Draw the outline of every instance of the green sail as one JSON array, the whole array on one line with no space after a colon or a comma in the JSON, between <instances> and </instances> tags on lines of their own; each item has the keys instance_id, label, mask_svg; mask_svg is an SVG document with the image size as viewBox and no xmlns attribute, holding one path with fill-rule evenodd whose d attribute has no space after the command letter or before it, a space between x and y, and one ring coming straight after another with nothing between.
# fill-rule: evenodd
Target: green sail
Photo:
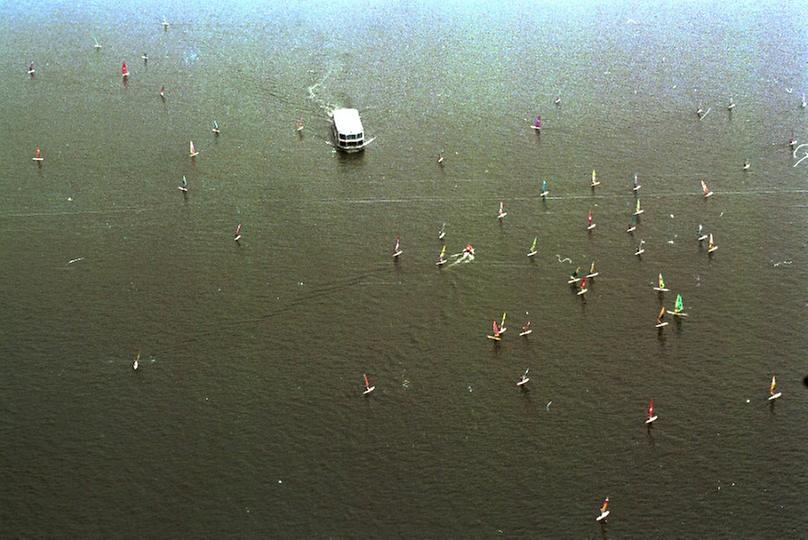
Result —
<instances>
[{"instance_id":1,"label":"green sail","mask_svg":"<svg viewBox=\"0 0 808 540\"><path fill-rule=\"evenodd\" d=\"M683 303L683 299L681 295L682 294L677 294L674 311L676 312L680 312L684 310Z\"/></svg>"}]
</instances>

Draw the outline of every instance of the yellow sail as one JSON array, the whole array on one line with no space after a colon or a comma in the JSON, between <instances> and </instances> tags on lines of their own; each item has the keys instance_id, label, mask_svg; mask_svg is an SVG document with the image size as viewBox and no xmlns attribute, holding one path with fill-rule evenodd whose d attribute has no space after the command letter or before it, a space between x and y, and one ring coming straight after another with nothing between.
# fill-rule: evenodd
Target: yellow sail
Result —
<instances>
[{"instance_id":1,"label":"yellow sail","mask_svg":"<svg viewBox=\"0 0 808 540\"><path fill-rule=\"evenodd\" d=\"M664 317L666 313L666 310L664 306L662 306L658 315L657 320L661 322Z\"/></svg>"},{"instance_id":2,"label":"yellow sail","mask_svg":"<svg viewBox=\"0 0 808 540\"><path fill-rule=\"evenodd\" d=\"M592 174L592 182L594 185L597 181L597 176L596 171L597 170L593 169Z\"/></svg>"},{"instance_id":3,"label":"yellow sail","mask_svg":"<svg viewBox=\"0 0 808 540\"><path fill-rule=\"evenodd\" d=\"M658 278L658 288L663 289L665 288L665 283L663 279L663 277L661 273L659 273Z\"/></svg>"},{"instance_id":4,"label":"yellow sail","mask_svg":"<svg viewBox=\"0 0 808 540\"><path fill-rule=\"evenodd\" d=\"M775 392L776 388L776 379L774 375L773 375L770 387L770 393L772 396Z\"/></svg>"},{"instance_id":5,"label":"yellow sail","mask_svg":"<svg viewBox=\"0 0 808 540\"><path fill-rule=\"evenodd\" d=\"M594 260L591 264L590 269L590 274L594 274L595 272L595 262Z\"/></svg>"}]
</instances>

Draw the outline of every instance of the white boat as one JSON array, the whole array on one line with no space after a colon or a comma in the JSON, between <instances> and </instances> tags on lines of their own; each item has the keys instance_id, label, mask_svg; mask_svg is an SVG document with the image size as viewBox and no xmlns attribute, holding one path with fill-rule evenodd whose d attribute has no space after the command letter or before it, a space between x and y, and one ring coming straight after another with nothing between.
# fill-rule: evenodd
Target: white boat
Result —
<instances>
[{"instance_id":1,"label":"white boat","mask_svg":"<svg viewBox=\"0 0 808 540\"><path fill-rule=\"evenodd\" d=\"M530 380L528 376L529 368L527 368L523 375L522 375L520 379L516 384L519 388L520 387L526 384Z\"/></svg>"},{"instance_id":2,"label":"white boat","mask_svg":"<svg viewBox=\"0 0 808 540\"><path fill-rule=\"evenodd\" d=\"M677 294L673 311L670 313L674 316L679 317L687 317L688 315L684 310L683 298L681 294Z\"/></svg>"},{"instance_id":3,"label":"white boat","mask_svg":"<svg viewBox=\"0 0 808 540\"><path fill-rule=\"evenodd\" d=\"M770 386L770 396L768 397L768 401L772 401L781 397L783 393L779 392L776 392L776 379L774 375L773 374Z\"/></svg>"},{"instance_id":4,"label":"white boat","mask_svg":"<svg viewBox=\"0 0 808 540\"><path fill-rule=\"evenodd\" d=\"M186 178L185 175L183 175L181 183L178 187L179 190L185 193L189 192L188 191L188 183Z\"/></svg>"},{"instance_id":5,"label":"white boat","mask_svg":"<svg viewBox=\"0 0 808 540\"><path fill-rule=\"evenodd\" d=\"M637 192L638 192L641 187L641 186L638 180L638 175L635 173L633 181L633 186L632 191L636 193Z\"/></svg>"},{"instance_id":6,"label":"white boat","mask_svg":"<svg viewBox=\"0 0 808 540\"><path fill-rule=\"evenodd\" d=\"M660 329L668 325L669 324L668 322L663 320L665 315L667 312L665 307L664 306L660 308L660 311L657 318L657 323L655 327Z\"/></svg>"},{"instance_id":7,"label":"white boat","mask_svg":"<svg viewBox=\"0 0 808 540\"><path fill-rule=\"evenodd\" d=\"M549 193L548 184L547 180L546 179L542 181L542 183L540 195L542 198L546 198Z\"/></svg>"},{"instance_id":8,"label":"white boat","mask_svg":"<svg viewBox=\"0 0 808 540\"><path fill-rule=\"evenodd\" d=\"M699 224L697 232L697 239L700 243L701 242L708 239L708 235L703 233L703 228L702 224Z\"/></svg>"},{"instance_id":9,"label":"white boat","mask_svg":"<svg viewBox=\"0 0 808 540\"><path fill-rule=\"evenodd\" d=\"M537 237L534 237L534 239L529 251L528 251L527 255L528 257L532 257L536 255L537 253Z\"/></svg>"},{"instance_id":10,"label":"white boat","mask_svg":"<svg viewBox=\"0 0 808 540\"><path fill-rule=\"evenodd\" d=\"M668 292L669 290L666 286L663 277L661 273L659 273L658 276L658 281L657 286L653 287L653 290L659 292Z\"/></svg>"},{"instance_id":11,"label":"white boat","mask_svg":"<svg viewBox=\"0 0 808 540\"><path fill-rule=\"evenodd\" d=\"M497 216L498 220L502 221L507 215L507 212L504 211L504 202L501 201L499 206L499 210Z\"/></svg>"},{"instance_id":12,"label":"white boat","mask_svg":"<svg viewBox=\"0 0 808 540\"><path fill-rule=\"evenodd\" d=\"M521 328L521 332L519 334L520 337L527 336L531 334L532 334L532 323L531 321L527 321Z\"/></svg>"},{"instance_id":13,"label":"white boat","mask_svg":"<svg viewBox=\"0 0 808 540\"><path fill-rule=\"evenodd\" d=\"M438 235L438 239L442 241L443 240L444 240L446 235L445 228L446 223L443 223L439 231Z\"/></svg>"},{"instance_id":14,"label":"white boat","mask_svg":"<svg viewBox=\"0 0 808 540\"><path fill-rule=\"evenodd\" d=\"M194 157L198 155L199 153L195 147L193 141L190 141L189 146L189 157Z\"/></svg>"},{"instance_id":15,"label":"white boat","mask_svg":"<svg viewBox=\"0 0 808 540\"><path fill-rule=\"evenodd\" d=\"M27 69L27 74L31 76L33 78L34 74L35 76L35 71L34 62L32 61L29 65Z\"/></svg>"},{"instance_id":16,"label":"white boat","mask_svg":"<svg viewBox=\"0 0 808 540\"><path fill-rule=\"evenodd\" d=\"M141 57L145 64L146 63L148 62L148 55L145 51Z\"/></svg>"},{"instance_id":17,"label":"white boat","mask_svg":"<svg viewBox=\"0 0 808 540\"><path fill-rule=\"evenodd\" d=\"M635 250L635 254L636 256L640 256L645 252L644 247L645 241L641 239L636 251Z\"/></svg>"},{"instance_id":18,"label":"white boat","mask_svg":"<svg viewBox=\"0 0 808 540\"><path fill-rule=\"evenodd\" d=\"M332 126L333 144L339 150L348 153L352 153L362 151L373 139L365 141L364 130L358 110L351 108L339 108L332 111Z\"/></svg>"},{"instance_id":19,"label":"white boat","mask_svg":"<svg viewBox=\"0 0 808 540\"><path fill-rule=\"evenodd\" d=\"M394 259L397 259L403 252L403 251L400 247L400 238L401 237L397 236L395 241L394 248L392 255Z\"/></svg>"},{"instance_id":20,"label":"white boat","mask_svg":"<svg viewBox=\"0 0 808 540\"><path fill-rule=\"evenodd\" d=\"M367 395L374 391L375 390L375 386L370 386L370 384L368 378L366 374L362 374L364 375L364 382L365 390L363 391L363 395Z\"/></svg>"},{"instance_id":21,"label":"white boat","mask_svg":"<svg viewBox=\"0 0 808 540\"><path fill-rule=\"evenodd\" d=\"M732 97L730 97L729 103L727 108L731 111L732 110L734 109L736 105Z\"/></svg>"},{"instance_id":22,"label":"white boat","mask_svg":"<svg viewBox=\"0 0 808 540\"><path fill-rule=\"evenodd\" d=\"M234 232L234 241L238 243L242 237L242 225L243 224L239 223L236 228Z\"/></svg>"},{"instance_id":23,"label":"white boat","mask_svg":"<svg viewBox=\"0 0 808 540\"><path fill-rule=\"evenodd\" d=\"M597 179L597 174L595 169L593 169L591 179L590 187L594 189L596 187L600 185L600 183Z\"/></svg>"},{"instance_id":24,"label":"white boat","mask_svg":"<svg viewBox=\"0 0 808 540\"><path fill-rule=\"evenodd\" d=\"M587 230L593 230L596 226L596 225L593 221L593 216L591 208L588 213L587 220Z\"/></svg>"},{"instance_id":25,"label":"white boat","mask_svg":"<svg viewBox=\"0 0 808 540\"><path fill-rule=\"evenodd\" d=\"M580 297L588 292L587 283L587 279L585 275L580 281L578 290L576 294Z\"/></svg>"},{"instance_id":26,"label":"white boat","mask_svg":"<svg viewBox=\"0 0 808 540\"><path fill-rule=\"evenodd\" d=\"M751 165L751 164L747 159L744 163L742 170L744 170L745 171L750 169Z\"/></svg>"},{"instance_id":27,"label":"white boat","mask_svg":"<svg viewBox=\"0 0 808 540\"><path fill-rule=\"evenodd\" d=\"M596 519L597 523L607 518L610 512L608 509L609 502L609 498L607 496L603 502L600 508L600 514Z\"/></svg>"},{"instance_id":28,"label":"white boat","mask_svg":"<svg viewBox=\"0 0 808 540\"><path fill-rule=\"evenodd\" d=\"M654 403L652 398L649 402L647 412L647 420L646 418L645 424L651 425L649 424L651 424L659 418L654 414Z\"/></svg>"},{"instance_id":29,"label":"white boat","mask_svg":"<svg viewBox=\"0 0 808 540\"><path fill-rule=\"evenodd\" d=\"M712 233L710 233L708 239L708 254L712 253L718 249L718 246L714 243Z\"/></svg>"},{"instance_id":30,"label":"white boat","mask_svg":"<svg viewBox=\"0 0 808 540\"><path fill-rule=\"evenodd\" d=\"M437 266L441 266L445 264L447 261L447 259L445 259L446 245L444 244L440 252L438 259L436 263Z\"/></svg>"},{"instance_id":31,"label":"white boat","mask_svg":"<svg viewBox=\"0 0 808 540\"><path fill-rule=\"evenodd\" d=\"M705 181L701 179L701 185L703 192L703 194L704 198L708 198L712 196L713 192L709 189Z\"/></svg>"},{"instance_id":32,"label":"white boat","mask_svg":"<svg viewBox=\"0 0 808 540\"><path fill-rule=\"evenodd\" d=\"M491 340L498 341L502 340L501 339L501 334L502 332L496 320L495 319L492 323L492 335L487 335L486 337Z\"/></svg>"}]
</instances>

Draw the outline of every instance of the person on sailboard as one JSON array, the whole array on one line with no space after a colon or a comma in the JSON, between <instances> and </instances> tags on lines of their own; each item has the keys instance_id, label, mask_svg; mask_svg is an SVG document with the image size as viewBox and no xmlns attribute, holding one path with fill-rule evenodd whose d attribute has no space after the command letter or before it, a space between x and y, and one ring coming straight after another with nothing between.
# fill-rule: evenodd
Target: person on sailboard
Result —
<instances>
[{"instance_id":1,"label":"person on sailboard","mask_svg":"<svg viewBox=\"0 0 808 540\"><path fill-rule=\"evenodd\" d=\"M526 332L530 330L532 326L532 322L529 320L524 324L522 325L521 330L522 332Z\"/></svg>"}]
</instances>

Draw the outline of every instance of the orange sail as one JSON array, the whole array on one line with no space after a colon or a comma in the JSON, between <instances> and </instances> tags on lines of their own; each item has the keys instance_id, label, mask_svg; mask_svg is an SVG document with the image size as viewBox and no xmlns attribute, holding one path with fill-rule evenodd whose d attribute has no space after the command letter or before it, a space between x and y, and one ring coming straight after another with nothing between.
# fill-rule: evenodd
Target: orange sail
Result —
<instances>
[{"instance_id":1,"label":"orange sail","mask_svg":"<svg viewBox=\"0 0 808 540\"><path fill-rule=\"evenodd\" d=\"M770 395L774 395L775 394L776 386L776 379L774 375L773 376L771 381L770 390Z\"/></svg>"},{"instance_id":2,"label":"orange sail","mask_svg":"<svg viewBox=\"0 0 808 540\"><path fill-rule=\"evenodd\" d=\"M664 306L661 308L657 318L657 323L660 324L661 324L664 317L666 313L666 310Z\"/></svg>"},{"instance_id":3,"label":"orange sail","mask_svg":"<svg viewBox=\"0 0 808 540\"><path fill-rule=\"evenodd\" d=\"M366 374L363 374L364 378L364 381L366 389L370 389L368 388L370 387L368 378Z\"/></svg>"},{"instance_id":4,"label":"orange sail","mask_svg":"<svg viewBox=\"0 0 808 540\"><path fill-rule=\"evenodd\" d=\"M609 499L607 496L604 500L600 509L601 514L605 512L606 512L609 503Z\"/></svg>"},{"instance_id":5,"label":"orange sail","mask_svg":"<svg viewBox=\"0 0 808 540\"><path fill-rule=\"evenodd\" d=\"M494 320L492 324L492 330L495 337L498 337L500 333L500 329L498 325L496 320Z\"/></svg>"}]
</instances>

